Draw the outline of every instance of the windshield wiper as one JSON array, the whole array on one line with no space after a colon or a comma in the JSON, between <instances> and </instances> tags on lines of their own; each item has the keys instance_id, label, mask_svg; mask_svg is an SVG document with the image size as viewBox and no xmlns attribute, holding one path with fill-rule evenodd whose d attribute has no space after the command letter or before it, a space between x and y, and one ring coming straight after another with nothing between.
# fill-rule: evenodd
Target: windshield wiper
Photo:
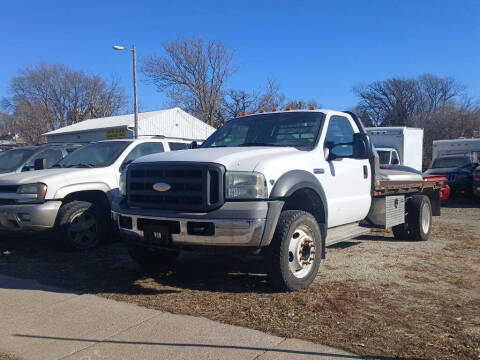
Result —
<instances>
[{"instance_id":1,"label":"windshield wiper","mask_svg":"<svg viewBox=\"0 0 480 360\"><path fill-rule=\"evenodd\" d=\"M69 168L76 167L81 168L92 168L95 166L91 164L78 163L80 164L73 164L66 167Z\"/></svg>"},{"instance_id":2,"label":"windshield wiper","mask_svg":"<svg viewBox=\"0 0 480 360\"><path fill-rule=\"evenodd\" d=\"M249 142L237 145L237 146L241 147L242 146L263 146L280 147L295 147L292 145L288 145L274 144L255 142Z\"/></svg>"},{"instance_id":3,"label":"windshield wiper","mask_svg":"<svg viewBox=\"0 0 480 360\"><path fill-rule=\"evenodd\" d=\"M50 167L52 168L63 168L63 165L59 164L54 164L54 165Z\"/></svg>"}]
</instances>

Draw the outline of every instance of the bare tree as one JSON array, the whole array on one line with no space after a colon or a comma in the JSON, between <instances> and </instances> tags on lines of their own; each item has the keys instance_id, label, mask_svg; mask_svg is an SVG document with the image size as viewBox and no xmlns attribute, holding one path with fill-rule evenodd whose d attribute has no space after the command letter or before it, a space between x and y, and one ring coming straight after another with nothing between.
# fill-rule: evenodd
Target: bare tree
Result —
<instances>
[{"instance_id":1,"label":"bare tree","mask_svg":"<svg viewBox=\"0 0 480 360\"><path fill-rule=\"evenodd\" d=\"M411 126L424 128L424 163L428 164L431 157L433 140L463 137L472 137L480 135L480 107L473 105L470 100L465 99L465 87L452 78L442 78L429 74L425 74L416 78L410 79L402 79L394 78L353 88L361 100L356 109L361 116L363 120L367 120L374 126Z\"/></svg>"},{"instance_id":2,"label":"bare tree","mask_svg":"<svg viewBox=\"0 0 480 360\"><path fill-rule=\"evenodd\" d=\"M413 79L408 79L394 78L355 87L354 91L360 99L358 108L361 112L365 112L375 126L420 126L439 108L441 108L451 103L462 95L464 88L451 78L440 78L430 74L425 74Z\"/></svg>"},{"instance_id":3,"label":"bare tree","mask_svg":"<svg viewBox=\"0 0 480 360\"><path fill-rule=\"evenodd\" d=\"M258 99L259 95L255 91L249 92L242 90L229 89L226 93L224 97L222 102L222 106L225 118L228 119L234 118L239 116L243 113L250 113L255 111L258 105Z\"/></svg>"},{"instance_id":4,"label":"bare tree","mask_svg":"<svg viewBox=\"0 0 480 360\"><path fill-rule=\"evenodd\" d=\"M267 82L266 86L260 90L260 93L256 107L256 111L260 109L270 110L275 107L277 108L281 108L285 106L286 98L285 94L280 90L281 86L275 79L269 78Z\"/></svg>"},{"instance_id":5,"label":"bare tree","mask_svg":"<svg viewBox=\"0 0 480 360\"><path fill-rule=\"evenodd\" d=\"M165 53L164 57L152 56L145 61L142 66L142 73L161 91L166 91L167 96L176 104L213 126L214 118L220 107L225 84L235 70L232 64L233 52L222 43L217 41L205 41L200 38L193 38L187 39L183 38L170 42L166 42L162 44Z\"/></svg>"},{"instance_id":6,"label":"bare tree","mask_svg":"<svg viewBox=\"0 0 480 360\"><path fill-rule=\"evenodd\" d=\"M119 86L118 82L114 79L108 83L97 75L89 75L82 71L76 71L62 64L48 64L42 63L34 66L28 66L21 70L19 74L10 81L9 91L11 96L2 100L3 108L11 114L10 120L16 123L16 129L23 138L30 143L35 143L39 141L36 133L42 133L87 119L114 115L119 113L126 106L126 96L123 88Z\"/></svg>"},{"instance_id":7,"label":"bare tree","mask_svg":"<svg viewBox=\"0 0 480 360\"><path fill-rule=\"evenodd\" d=\"M315 106L313 107L318 108L320 107L319 103L315 100L311 99L313 100L306 101L302 99L291 99L287 102L286 106L291 106L289 107L293 110L300 109L307 109L311 106Z\"/></svg>"}]
</instances>

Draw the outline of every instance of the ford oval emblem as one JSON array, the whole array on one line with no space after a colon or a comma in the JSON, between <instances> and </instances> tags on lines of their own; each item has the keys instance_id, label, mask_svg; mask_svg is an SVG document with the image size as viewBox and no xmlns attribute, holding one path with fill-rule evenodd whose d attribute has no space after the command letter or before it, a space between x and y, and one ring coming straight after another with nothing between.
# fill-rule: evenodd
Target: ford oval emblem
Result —
<instances>
[{"instance_id":1,"label":"ford oval emblem","mask_svg":"<svg viewBox=\"0 0 480 360\"><path fill-rule=\"evenodd\" d=\"M166 183L159 182L154 184L153 187L154 190L159 192L163 192L167 191L171 189L171 185Z\"/></svg>"}]
</instances>

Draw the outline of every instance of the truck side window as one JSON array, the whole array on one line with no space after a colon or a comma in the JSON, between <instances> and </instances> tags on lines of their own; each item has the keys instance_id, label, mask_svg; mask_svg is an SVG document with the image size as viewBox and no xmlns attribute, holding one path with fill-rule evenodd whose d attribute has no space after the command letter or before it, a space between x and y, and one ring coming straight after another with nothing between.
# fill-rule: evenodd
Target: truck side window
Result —
<instances>
[{"instance_id":1,"label":"truck side window","mask_svg":"<svg viewBox=\"0 0 480 360\"><path fill-rule=\"evenodd\" d=\"M180 150L188 149L189 145L187 143L175 142L170 142L168 143L171 151Z\"/></svg>"},{"instance_id":2,"label":"truck side window","mask_svg":"<svg viewBox=\"0 0 480 360\"><path fill-rule=\"evenodd\" d=\"M345 143L352 143L354 131L348 118L341 116L334 115L330 119L326 135L325 141L325 145L331 146L336 144ZM337 156L347 156L353 154L353 145L343 145L335 147L334 151Z\"/></svg>"},{"instance_id":3,"label":"truck side window","mask_svg":"<svg viewBox=\"0 0 480 360\"><path fill-rule=\"evenodd\" d=\"M135 160L140 157L156 153L164 152L164 148L163 143L159 142L148 142L137 145L124 160L124 164L129 163Z\"/></svg>"}]
</instances>

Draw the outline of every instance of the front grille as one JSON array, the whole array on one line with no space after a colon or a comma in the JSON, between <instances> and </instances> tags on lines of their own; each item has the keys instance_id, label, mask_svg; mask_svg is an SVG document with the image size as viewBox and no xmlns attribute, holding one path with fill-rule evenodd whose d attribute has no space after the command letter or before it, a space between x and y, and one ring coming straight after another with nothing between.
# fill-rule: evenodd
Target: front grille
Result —
<instances>
[{"instance_id":1,"label":"front grille","mask_svg":"<svg viewBox=\"0 0 480 360\"><path fill-rule=\"evenodd\" d=\"M127 202L129 206L134 207L201 212L209 211L222 205L224 201L223 190L224 167L218 164L206 163L181 163L160 162L156 163L142 163L129 165L127 175ZM159 183L168 184L171 188L167 191L155 191L153 185Z\"/></svg>"},{"instance_id":2,"label":"front grille","mask_svg":"<svg viewBox=\"0 0 480 360\"><path fill-rule=\"evenodd\" d=\"M18 185L0 185L0 193L16 193L18 188Z\"/></svg>"},{"instance_id":3,"label":"front grille","mask_svg":"<svg viewBox=\"0 0 480 360\"><path fill-rule=\"evenodd\" d=\"M448 182L452 183L456 181L456 176L457 178L456 174L448 174L447 177Z\"/></svg>"}]
</instances>

